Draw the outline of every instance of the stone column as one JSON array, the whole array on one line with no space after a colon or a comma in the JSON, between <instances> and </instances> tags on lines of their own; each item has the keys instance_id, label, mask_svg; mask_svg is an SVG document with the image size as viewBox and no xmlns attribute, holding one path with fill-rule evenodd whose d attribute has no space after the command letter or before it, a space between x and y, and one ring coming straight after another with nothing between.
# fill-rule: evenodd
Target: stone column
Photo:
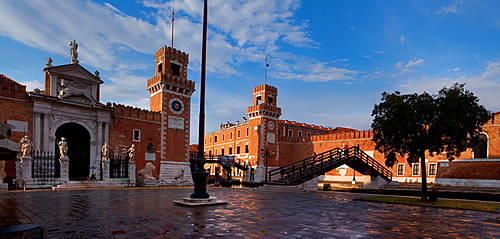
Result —
<instances>
[{"instance_id":1,"label":"stone column","mask_svg":"<svg viewBox=\"0 0 500 239\"><path fill-rule=\"evenodd\" d=\"M60 177L61 183L65 183L69 181L69 162L70 160L71 159L62 157L61 159L60 157Z\"/></svg>"}]
</instances>

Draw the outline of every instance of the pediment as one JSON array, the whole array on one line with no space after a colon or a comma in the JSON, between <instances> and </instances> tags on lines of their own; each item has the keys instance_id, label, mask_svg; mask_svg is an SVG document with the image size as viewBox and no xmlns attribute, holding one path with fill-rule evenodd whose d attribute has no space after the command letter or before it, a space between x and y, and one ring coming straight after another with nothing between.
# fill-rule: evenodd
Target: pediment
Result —
<instances>
[{"instance_id":1,"label":"pediment","mask_svg":"<svg viewBox=\"0 0 500 239\"><path fill-rule=\"evenodd\" d=\"M47 68L45 70L49 72L50 74L51 75L60 77L58 78L63 78L70 79L86 83L87 84L94 85L98 85L103 83L103 81L97 76L93 74L83 67L78 64L67 64L69 65L64 65Z\"/></svg>"}]
</instances>

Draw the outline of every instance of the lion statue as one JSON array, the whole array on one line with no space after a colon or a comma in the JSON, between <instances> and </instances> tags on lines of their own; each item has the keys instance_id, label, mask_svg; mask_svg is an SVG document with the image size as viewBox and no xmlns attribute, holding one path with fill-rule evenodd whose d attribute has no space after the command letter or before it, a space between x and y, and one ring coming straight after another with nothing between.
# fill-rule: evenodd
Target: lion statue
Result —
<instances>
[{"instance_id":1,"label":"lion statue","mask_svg":"<svg viewBox=\"0 0 500 239\"><path fill-rule=\"evenodd\" d=\"M152 175L155 168L155 166L150 162L149 162L145 165L144 169L139 170L138 175L138 179L145 179L152 180L156 180L156 178Z\"/></svg>"}]
</instances>

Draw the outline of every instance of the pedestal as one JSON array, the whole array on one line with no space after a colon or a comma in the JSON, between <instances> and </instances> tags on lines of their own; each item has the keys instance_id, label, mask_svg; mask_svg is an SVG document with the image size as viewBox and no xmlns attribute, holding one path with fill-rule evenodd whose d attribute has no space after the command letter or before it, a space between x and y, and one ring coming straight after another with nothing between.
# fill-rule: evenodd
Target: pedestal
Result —
<instances>
[{"instance_id":1,"label":"pedestal","mask_svg":"<svg viewBox=\"0 0 500 239\"><path fill-rule=\"evenodd\" d=\"M69 163L70 159L68 158L60 158L60 175L61 183L65 183L69 181Z\"/></svg>"},{"instance_id":2,"label":"pedestal","mask_svg":"<svg viewBox=\"0 0 500 239\"><path fill-rule=\"evenodd\" d=\"M218 197L211 197L202 199L198 198L185 197L182 201L176 200L173 201L174 203L182 206L186 206L190 207L195 206L200 206L219 205L227 205L228 202L226 201L221 201L216 198Z\"/></svg>"},{"instance_id":3,"label":"pedestal","mask_svg":"<svg viewBox=\"0 0 500 239\"><path fill-rule=\"evenodd\" d=\"M108 181L109 179L110 160L104 160L103 163L103 181Z\"/></svg>"},{"instance_id":4,"label":"pedestal","mask_svg":"<svg viewBox=\"0 0 500 239\"><path fill-rule=\"evenodd\" d=\"M32 181L32 157L26 156L21 158L22 161L20 167L20 173L21 179L28 182Z\"/></svg>"},{"instance_id":5,"label":"pedestal","mask_svg":"<svg viewBox=\"0 0 500 239\"><path fill-rule=\"evenodd\" d=\"M136 179L136 162L134 161L129 161L128 170L128 175L130 184L131 183L135 183Z\"/></svg>"},{"instance_id":6,"label":"pedestal","mask_svg":"<svg viewBox=\"0 0 500 239\"><path fill-rule=\"evenodd\" d=\"M8 183L1 183L0 186L0 191L7 191L8 189Z\"/></svg>"},{"instance_id":7,"label":"pedestal","mask_svg":"<svg viewBox=\"0 0 500 239\"><path fill-rule=\"evenodd\" d=\"M205 199L210 198L209 194L206 192L207 180L208 173L203 168L202 170L198 169L193 173L194 189L194 191L192 195L191 194L191 198L201 199Z\"/></svg>"},{"instance_id":8,"label":"pedestal","mask_svg":"<svg viewBox=\"0 0 500 239\"><path fill-rule=\"evenodd\" d=\"M158 187L160 181L158 180L141 179L137 179L136 181L136 185L139 187Z\"/></svg>"}]
</instances>

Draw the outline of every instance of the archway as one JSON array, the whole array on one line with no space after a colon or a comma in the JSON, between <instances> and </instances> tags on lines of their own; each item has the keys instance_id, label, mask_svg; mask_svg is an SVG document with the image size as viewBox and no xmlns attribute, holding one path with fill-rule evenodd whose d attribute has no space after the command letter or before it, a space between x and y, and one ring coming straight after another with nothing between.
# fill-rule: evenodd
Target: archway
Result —
<instances>
[{"instance_id":1,"label":"archway","mask_svg":"<svg viewBox=\"0 0 500 239\"><path fill-rule=\"evenodd\" d=\"M62 125L57 129L55 134L56 138L56 143L55 147L56 157L58 158L60 157L58 148L57 144L63 136L67 142L68 146L68 158L70 159L69 166L69 180L85 180L89 177L90 157L90 135L86 128L76 123L67 123Z\"/></svg>"},{"instance_id":2,"label":"archway","mask_svg":"<svg viewBox=\"0 0 500 239\"><path fill-rule=\"evenodd\" d=\"M474 158L488 158L487 152L488 144L488 137L484 134L480 134L479 137L479 143L474 149Z\"/></svg>"}]
</instances>

